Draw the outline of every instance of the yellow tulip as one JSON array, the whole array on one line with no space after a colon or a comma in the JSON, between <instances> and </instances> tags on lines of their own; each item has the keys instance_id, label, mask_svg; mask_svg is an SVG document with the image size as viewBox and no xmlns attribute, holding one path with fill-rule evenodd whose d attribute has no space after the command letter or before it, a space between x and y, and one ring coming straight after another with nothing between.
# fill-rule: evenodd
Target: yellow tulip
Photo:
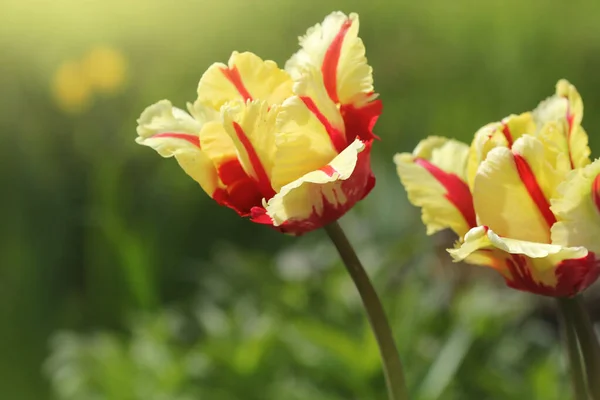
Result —
<instances>
[{"instance_id":1,"label":"yellow tulip","mask_svg":"<svg viewBox=\"0 0 600 400\"><path fill-rule=\"evenodd\" d=\"M174 107L165 99L147 108L138 119L138 143L154 148L163 157L175 157L183 169L218 203L232 208L242 216L250 216L254 222L270 225L285 233L300 234L323 226L336 220L371 191L375 181L370 166L371 143L376 137L371 131L381 111L381 104L373 90L372 68L367 64L364 45L358 36L359 22L357 15L334 12L309 30L300 40L301 48L287 63L285 69L280 69L275 62L262 59L251 53L233 53L227 64L215 63L204 73L199 82L197 100L188 106L188 112Z\"/></svg>"},{"instance_id":2,"label":"yellow tulip","mask_svg":"<svg viewBox=\"0 0 600 400\"><path fill-rule=\"evenodd\" d=\"M577 228L583 218L580 204L585 204L588 213L593 196L594 166L600 173L600 166L591 165L582 170L578 169L590 163L587 136L580 124L584 112L581 98L573 86L562 80L557 84L557 93L543 102L532 112L510 116L499 122L486 125L477 132L471 146L449 139L434 137L423 140L412 154L400 154L395 157L398 173L412 203L421 208L428 235L449 227L460 237L455 247L449 251L454 260L491 267L501 273L510 287L548 296L572 296L586 288L598 278L600 263L589 245L592 235L585 241L577 235Z\"/></svg>"}]
</instances>

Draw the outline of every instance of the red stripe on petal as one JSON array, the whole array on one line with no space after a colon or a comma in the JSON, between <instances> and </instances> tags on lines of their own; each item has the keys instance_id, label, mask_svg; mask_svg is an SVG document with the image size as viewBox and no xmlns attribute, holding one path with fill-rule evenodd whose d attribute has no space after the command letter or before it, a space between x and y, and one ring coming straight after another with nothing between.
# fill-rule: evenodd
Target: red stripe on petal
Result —
<instances>
[{"instance_id":1,"label":"red stripe on petal","mask_svg":"<svg viewBox=\"0 0 600 400\"><path fill-rule=\"evenodd\" d=\"M508 143L508 147L511 148L512 148L513 142L513 138L509 128L508 124L503 123L503 127L502 132L504 135Z\"/></svg>"},{"instance_id":2,"label":"red stripe on petal","mask_svg":"<svg viewBox=\"0 0 600 400\"><path fill-rule=\"evenodd\" d=\"M539 294L546 294L549 288L550 290L554 289L546 286L535 282L532 275L528 261L530 261L525 256L516 254L511 254L510 257L505 260L506 267L510 273L510 277L505 278L508 286L519 290Z\"/></svg>"},{"instance_id":3,"label":"red stripe on petal","mask_svg":"<svg viewBox=\"0 0 600 400\"><path fill-rule=\"evenodd\" d=\"M555 297L571 297L579 293L588 287L596 281L600 273L600 267L599 262L594 253L588 252L587 256L580 258L563 260L555 266L556 286L551 286L540 282L536 282L532 275L532 260L522 255L512 254L505 260L506 266L511 276L505 278L508 286L515 289L541 295Z\"/></svg>"},{"instance_id":4,"label":"red stripe on petal","mask_svg":"<svg viewBox=\"0 0 600 400\"><path fill-rule=\"evenodd\" d=\"M243 97L245 101L254 100L250 94L244 84L241 78L239 71L235 65L233 68L221 68L221 70L224 75L235 87L239 94Z\"/></svg>"},{"instance_id":5,"label":"red stripe on petal","mask_svg":"<svg viewBox=\"0 0 600 400\"><path fill-rule=\"evenodd\" d=\"M161 133L159 134L154 135L150 138L170 138L181 139L186 141L194 145L199 148L200 148L200 146L199 137L195 135L179 133Z\"/></svg>"},{"instance_id":6,"label":"red stripe on petal","mask_svg":"<svg viewBox=\"0 0 600 400\"><path fill-rule=\"evenodd\" d=\"M347 142L350 143L357 137L363 141L367 141L380 138L373 133L373 129L382 111L382 102L379 100L375 100L357 109L353 104L345 104L340 107L340 112L344 121Z\"/></svg>"},{"instance_id":7,"label":"red stripe on petal","mask_svg":"<svg viewBox=\"0 0 600 400\"><path fill-rule=\"evenodd\" d=\"M574 116L570 111L570 107L568 104L567 109L567 111L566 118L568 126L567 139L567 146L571 168L573 169L575 168L572 155L571 152L571 138L572 130L573 126Z\"/></svg>"},{"instance_id":8,"label":"red stripe on petal","mask_svg":"<svg viewBox=\"0 0 600 400\"><path fill-rule=\"evenodd\" d=\"M329 136L334 147L339 153L344 150L347 146L346 139L344 133L335 128L330 122L321 112L317 107L314 101L310 97L304 96L300 96L300 98L308 109L319 121L324 127Z\"/></svg>"},{"instance_id":9,"label":"red stripe on petal","mask_svg":"<svg viewBox=\"0 0 600 400\"><path fill-rule=\"evenodd\" d=\"M591 191L592 199L599 213L600 211L600 174L598 174L595 178L592 184L592 189Z\"/></svg>"},{"instance_id":10,"label":"red stripe on petal","mask_svg":"<svg viewBox=\"0 0 600 400\"><path fill-rule=\"evenodd\" d=\"M240 125L234 121L233 124L234 129L238 138L244 147L256 176L258 187L260 191L267 200L274 196L276 192L272 189L271 183L262 163L251 142Z\"/></svg>"},{"instance_id":11,"label":"red stripe on petal","mask_svg":"<svg viewBox=\"0 0 600 400\"><path fill-rule=\"evenodd\" d=\"M531 267L533 269L532 260L524 255L514 254L510 254L510 257L505 260L506 269L510 272L510 277L505 277L506 282L509 287L519 290L540 295L556 297L559 296L561 297L565 295L559 292L558 283L556 287L550 286L540 282L536 282L532 275Z\"/></svg>"},{"instance_id":12,"label":"red stripe on petal","mask_svg":"<svg viewBox=\"0 0 600 400\"><path fill-rule=\"evenodd\" d=\"M556 296L565 297L571 297L581 292L594 283L598 278L600 274L600 261L593 252L589 252L586 256L581 258L564 260L557 265L556 274L558 280Z\"/></svg>"},{"instance_id":13,"label":"red stripe on petal","mask_svg":"<svg viewBox=\"0 0 600 400\"><path fill-rule=\"evenodd\" d=\"M253 207L251 210L251 221L256 223L268 225L273 225L273 221L272 218L268 215L265 208L261 206L256 206L258 207Z\"/></svg>"},{"instance_id":14,"label":"red stripe on petal","mask_svg":"<svg viewBox=\"0 0 600 400\"><path fill-rule=\"evenodd\" d=\"M215 200L230 207L243 216L249 215L251 209L256 206L261 204L263 197L259 190L255 181L246 174L237 158L232 158L221 163L216 170L222 183L226 186L225 192L226 196L222 197L221 201L214 195Z\"/></svg>"},{"instance_id":15,"label":"red stripe on petal","mask_svg":"<svg viewBox=\"0 0 600 400\"><path fill-rule=\"evenodd\" d=\"M352 20L348 19L342 25L339 31L328 48L324 56L321 70L325 87L329 96L335 103L339 102L337 91L337 69L343 43L345 37L352 24Z\"/></svg>"},{"instance_id":16,"label":"red stripe on petal","mask_svg":"<svg viewBox=\"0 0 600 400\"><path fill-rule=\"evenodd\" d=\"M423 158L416 158L414 163L426 169L437 181L443 185L446 190L445 198L451 202L459 211L463 216L470 228L477 227L475 212L473 204L473 197L467 184L460 178L457 175L450 173L444 171Z\"/></svg>"},{"instance_id":17,"label":"red stripe on petal","mask_svg":"<svg viewBox=\"0 0 600 400\"><path fill-rule=\"evenodd\" d=\"M525 159L521 155L513 153L516 167L520 178L528 192L531 198L534 202L545 220L549 228L556 222L556 218L550 209L550 205L543 192L531 168Z\"/></svg>"},{"instance_id":18,"label":"red stripe on petal","mask_svg":"<svg viewBox=\"0 0 600 400\"><path fill-rule=\"evenodd\" d=\"M331 165L327 165L325 166L320 168L319 170L323 172L330 177L331 177L337 172Z\"/></svg>"},{"instance_id":19,"label":"red stripe on petal","mask_svg":"<svg viewBox=\"0 0 600 400\"><path fill-rule=\"evenodd\" d=\"M562 98L566 100L567 104L565 118L567 122L567 149L568 151L570 164L572 169L575 169L574 164L571 152L571 144L570 142L572 131L574 119L574 114L571 113L570 109L569 96L562 96Z\"/></svg>"},{"instance_id":20,"label":"red stripe on petal","mask_svg":"<svg viewBox=\"0 0 600 400\"><path fill-rule=\"evenodd\" d=\"M237 158L233 158L228 160L221 162L217 169L218 174L220 178L224 185L229 185L241 179L250 179L246 173L243 169L238 159Z\"/></svg>"},{"instance_id":21,"label":"red stripe on petal","mask_svg":"<svg viewBox=\"0 0 600 400\"><path fill-rule=\"evenodd\" d=\"M569 108L568 106L567 111L566 119L568 124L568 134L569 138L572 132L573 123L574 119L574 115L570 113Z\"/></svg>"},{"instance_id":22,"label":"red stripe on petal","mask_svg":"<svg viewBox=\"0 0 600 400\"><path fill-rule=\"evenodd\" d=\"M566 120L568 125L567 138L570 138L574 120L574 114L572 114L570 109L571 109L568 95L563 95L562 98L567 102L565 118Z\"/></svg>"}]
</instances>

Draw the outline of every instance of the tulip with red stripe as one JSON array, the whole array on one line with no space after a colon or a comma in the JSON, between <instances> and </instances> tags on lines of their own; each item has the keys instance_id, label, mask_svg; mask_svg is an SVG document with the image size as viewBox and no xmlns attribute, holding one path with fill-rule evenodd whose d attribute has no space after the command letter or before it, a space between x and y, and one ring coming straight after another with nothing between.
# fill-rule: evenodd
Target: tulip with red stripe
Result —
<instances>
[{"instance_id":1,"label":"tulip with red stripe","mask_svg":"<svg viewBox=\"0 0 600 400\"><path fill-rule=\"evenodd\" d=\"M188 105L189 114L173 107L165 100L147 108L138 121L138 143L152 147L165 157L174 156L182 167L213 199L258 223L270 225L285 233L301 234L335 221L369 193L375 182L370 166L370 149L375 136L372 131L381 110L381 104L373 90L372 68L367 64L364 45L358 35L358 15L336 12L314 27L300 40L301 48L282 70L272 61L264 61L252 53L233 53L227 64L214 63L203 75L198 86L198 97L193 105Z\"/></svg>"},{"instance_id":2,"label":"tulip with red stripe","mask_svg":"<svg viewBox=\"0 0 600 400\"><path fill-rule=\"evenodd\" d=\"M594 164L581 170L576 167L588 164L587 136L581 127L582 104L574 88L561 80L557 86L557 94L544 102L534 112L510 116L500 122L486 125L478 131L470 147L454 140L434 137L422 141L412 154L400 154L395 157L398 173L412 203L421 208L428 235L449 227L460 237L456 247L448 251L456 261L488 266L500 272L510 287L542 295L561 297L574 296L596 280L600 271L600 263L596 253L600 248L589 244L600 229L586 231L586 241L581 236L581 220L591 224L593 211L597 222L600 218L595 205L595 173L600 172L600 167Z\"/></svg>"},{"instance_id":3,"label":"tulip with red stripe","mask_svg":"<svg viewBox=\"0 0 600 400\"><path fill-rule=\"evenodd\" d=\"M544 141L547 146L559 154L557 161L561 169L568 170L582 167L589 164L590 150L588 146L588 138L581 124L583 116L583 104L580 96L575 87L563 78L556 85L556 91L554 95L541 102L533 111L507 117L501 121L488 124L477 131L471 145L468 164L468 180L471 188L479 165L486 157L488 152L495 147L506 147L510 149L518 138L525 134L533 135Z\"/></svg>"}]
</instances>

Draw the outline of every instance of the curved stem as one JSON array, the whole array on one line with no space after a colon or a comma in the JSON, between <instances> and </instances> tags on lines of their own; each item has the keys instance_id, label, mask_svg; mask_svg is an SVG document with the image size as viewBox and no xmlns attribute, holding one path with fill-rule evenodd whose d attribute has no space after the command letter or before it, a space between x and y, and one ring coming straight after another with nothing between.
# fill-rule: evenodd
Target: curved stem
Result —
<instances>
[{"instance_id":1,"label":"curved stem","mask_svg":"<svg viewBox=\"0 0 600 400\"><path fill-rule=\"evenodd\" d=\"M574 330L578 338L585 367L586 373L588 390L593 400L600 400L600 345L589 316L583 305L581 298L579 296L572 298L562 299L566 312L570 315L573 321Z\"/></svg>"},{"instance_id":2,"label":"curved stem","mask_svg":"<svg viewBox=\"0 0 600 400\"><path fill-rule=\"evenodd\" d=\"M575 331L573 317L569 309L569 305L565 303L565 299L557 298L562 335L566 346L569 362L569 371L575 400L588 400L585 378L582 366L581 353Z\"/></svg>"},{"instance_id":3,"label":"curved stem","mask_svg":"<svg viewBox=\"0 0 600 400\"><path fill-rule=\"evenodd\" d=\"M378 344L383 363L383 368L390 400L404 400L408 399L402 366L389 324L378 296L352 246L341 228L337 222L333 222L324 228L337 249L360 295Z\"/></svg>"}]
</instances>

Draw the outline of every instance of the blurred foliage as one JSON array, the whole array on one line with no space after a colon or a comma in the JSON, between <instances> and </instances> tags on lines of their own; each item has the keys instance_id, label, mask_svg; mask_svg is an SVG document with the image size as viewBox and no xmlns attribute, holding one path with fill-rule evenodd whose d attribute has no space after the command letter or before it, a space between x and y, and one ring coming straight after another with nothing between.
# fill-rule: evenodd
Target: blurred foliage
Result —
<instances>
[{"instance_id":1,"label":"blurred foliage","mask_svg":"<svg viewBox=\"0 0 600 400\"><path fill-rule=\"evenodd\" d=\"M211 269L198 284L198 293L190 303L155 314L138 315L133 321L130 336L102 333L89 335L57 334L52 341L52 355L45 365L59 399L69 400L106 399L188 399L207 398L219 400L240 399L382 399L386 396L377 347L361 308L359 298L330 245L314 242L291 246L272 257L227 246L218 248L210 263ZM384 246L364 238L359 249L372 264L382 266L375 273L376 279L390 310L415 399L501 398L506 399L564 399L568 391L562 376L563 367L551 324L529 319L532 304L527 304L527 295L515 293L506 294L487 283L464 286L450 279L429 280L424 271L434 272L427 266L441 262L435 255L416 255L410 265L420 268L394 270L396 257L387 240ZM353 222L361 226L366 221Z\"/></svg>"},{"instance_id":2,"label":"blurred foliage","mask_svg":"<svg viewBox=\"0 0 600 400\"><path fill-rule=\"evenodd\" d=\"M373 149L378 183L372 195L342 220L382 295L393 323L413 394L420 399L563 399L568 394L553 320L545 302L504 289L498 277L485 271L450 264L443 248L452 241L444 236L426 238L416 210L410 207L393 171L391 155L411 149L424 136L435 133L467 140L481 125L530 108L553 93L555 81L564 76L578 87L586 104L584 123L594 152L599 148L600 104L600 46L599 3L591 1L503 0L482 2L434 0L420 2L227 0L140 1L4 0L0 6L0 184L2 188L0 239L0 398L12 399L109 399L272 399L379 399L384 397L378 354L350 282L321 232L293 239L238 218L232 211L217 207L174 163L134 144L135 119L146 106L164 97L181 106L194 99L199 76L214 61L225 61L233 50L249 50L281 64L297 49L296 37L333 10L356 11L361 15L361 33L385 109L376 129L383 141Z\"/></svg>"}]
</instances>

